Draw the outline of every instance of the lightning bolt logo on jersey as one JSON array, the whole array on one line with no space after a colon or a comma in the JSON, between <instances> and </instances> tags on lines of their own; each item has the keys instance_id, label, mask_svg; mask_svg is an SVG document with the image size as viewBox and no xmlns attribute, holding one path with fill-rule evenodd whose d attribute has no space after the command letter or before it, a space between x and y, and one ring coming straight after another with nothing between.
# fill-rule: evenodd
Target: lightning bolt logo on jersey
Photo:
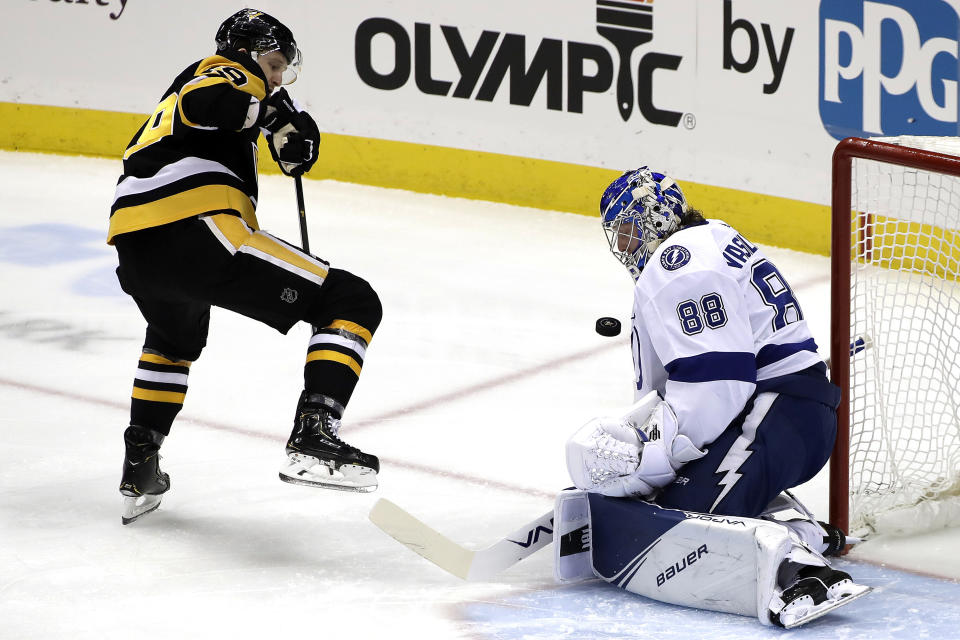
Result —
<instances>
[{"instance_id":1,"label":"lightning bolt logo on jersey","mask_svg":"<svg viewBox=\"0 0 960 640\"><path fill-rule=\"evenodd\" d=\"M820 8L820 117L827 131L836 138L904 134L954 136L958 133L958 31L960 27L960 0L885 0L879 1L821 0Z\"/></svg>"}]
</instances>

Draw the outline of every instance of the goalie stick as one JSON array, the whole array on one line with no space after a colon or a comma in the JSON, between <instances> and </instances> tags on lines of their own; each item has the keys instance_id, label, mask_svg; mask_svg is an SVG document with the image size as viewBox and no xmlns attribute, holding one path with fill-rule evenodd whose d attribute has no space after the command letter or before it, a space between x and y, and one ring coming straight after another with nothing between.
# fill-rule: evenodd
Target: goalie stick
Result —
<instances>
[{"instance_id":1,"label":"goalie stick","mask_svg":"<svg viewBox=\"0 0 960 640\"><path fill-rule=\"evenodd\" d=\"M481 581L493 577L551 543L553 539L553 509L547 512L503 538L482 549L470 550L449 539L413 516L389 500L379 499L372 508L369 517L376 526L402 544L447 572L467 581Z\"/></svg>"},{"instance_id":2,"label":"goalie stick","mask_svg":"<svg viewBox=\"0 0 960 640\"><path fill-rule=\"evenodd\" d=\"M442 569L466 581L483 581L493 577L550 544L554 536L554 511L550 510L501 539L486 547L478 550L471 550L453 541L387 499L379 499L374 505L369 515L371 522L394 539ZM785 491L768 506L761 516L771 515L781 511L793 509L815 522L811 513L789 491ZM575 531L563 536L564 544L569 536L572 540L581 532ZM861 540L847 536L848 544L855 544ZM561 556L566 553L561 548Z\"/></svg>"},{"instance_id":3,"label":"goalie stick","mask_svg":"<svg viewBox=\"0 0 960 640\"><path fill-rule=\"evenodd\" d=\"M483 581L493 577L553 542L554 523L552 510L529 522L503 538L484 548L477 550L471 550L453 541L387 499L379 499L370 511L369 518L371 522L394 539L447 572L467 581ZM763 516L792 508L802 513L810 513L788 491L785 496L781 496L770 505ZM575 531L562 537L574 539L580 532Z\"/></svg>"}]
</instances>

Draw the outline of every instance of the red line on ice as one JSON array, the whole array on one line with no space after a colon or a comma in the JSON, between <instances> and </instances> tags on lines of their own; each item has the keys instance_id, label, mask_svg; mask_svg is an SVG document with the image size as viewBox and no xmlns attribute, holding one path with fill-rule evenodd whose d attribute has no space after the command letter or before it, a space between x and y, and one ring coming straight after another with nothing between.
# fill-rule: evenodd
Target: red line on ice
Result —
<instances>
[{"instance_id":1,"label":"red line on ice","mask_svg":"<svg viewBox=\"0 0 960 640\"><path fill-rule=\"evenodd\" d=\"M622 347L623 340L615 340L601 346L586 349L508 374L490 379L371 417L351 423L350 431L372 427L388 420L410 415L528 378L600 353L615 347ZM556 493L497 481L489 478L440 469L422 464L394 459L386 459L387 464L413 471L481 485L496 489L552 499ZM127 401L122 402L102 399L81 394L0 378L0 385L53 397L57 397L125 412L130 409ZM178 423L190 423L207 428L252 438L274 441L284 441L278 436L225 423L182 416L177 419Z\"/></svg>"}]
</instances>

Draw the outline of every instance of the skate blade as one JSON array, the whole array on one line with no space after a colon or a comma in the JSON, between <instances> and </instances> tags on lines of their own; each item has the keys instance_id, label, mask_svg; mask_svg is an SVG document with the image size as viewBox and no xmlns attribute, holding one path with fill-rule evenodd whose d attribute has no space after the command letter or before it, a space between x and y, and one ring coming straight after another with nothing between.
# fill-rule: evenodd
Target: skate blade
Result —
<instances>
[{"instance_id":1,"label":"skate blade","mask_svg":"<svg viewBox=\"0 0 960 640\"><path fill-rule=\"evenodd\" d=\"M335 469L330 461L323 461L316 458L299 454L291 454L287 465L279 471L279 476L282 481L292 484L344 491L367 493L375 491L378 487L377 474L372 468L355 465L345 464Z\"/></svg>"},{"instance_id":2,"label":"skate blade","mask_svg":"<svg viewBox=\"0 0 960 640\"><path fill-rule=\"evenodd\" d=\"M159 507L162 497L161 495L149 495L145 494L140 496L125 496L123 502L124 510L122 516L122 524L127 525L135 521L141 517L155 510Z\"/></svg>"},{"instance_id":3,"label":"skate blade","mask_svg":"<svg viewBox=\"0 0 960 640\"><path fill-rule=\"evenodd\" d=\"M785 618L784 614L781 614L781 622L786 630L808 623L829 613L840 607L848 604L857 599L866 595L874 589L868 586L854 584L851 588L847 590L849 594L834 600L828 600L818 605L813 606L801 613L796 614L796 617L789 615Z\"/></svg>"}]
</instances>

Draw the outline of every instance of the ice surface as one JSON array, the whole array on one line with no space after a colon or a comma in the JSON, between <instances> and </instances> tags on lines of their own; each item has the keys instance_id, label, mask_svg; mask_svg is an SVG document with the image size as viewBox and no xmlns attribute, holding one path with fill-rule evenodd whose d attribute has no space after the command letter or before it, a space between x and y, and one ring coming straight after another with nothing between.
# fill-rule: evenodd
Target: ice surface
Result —
<instances>
[{"instance_id":1,"label":"ice surface","mask_svg":"<svg viewBox=\"0 0 960 640\"><path fill-rule=\"evenodd\" d=\"M316 253L369 280L382 296L386 315L365 360L363 376L344 421L343 438L381 457L380 490L368 496L285 485L276 478L300 388L308 328L296 327L286 337L245 318L214 310L209 345L192 369L186 406L162 450L172 486L158 511L127 527L121 526L118 484L130 390L145 327L135 306L116 286L114 250L103 243L118 161L0 152L0 490L0 638L266 638L296 635L410 638L471 638L782 637L748 619L657 604L598 583L562 587L553 583L550 553L542 551L488 584L462 584L382 534L365 517L377 497L388 497L455 540L482 547L551 507L554 491L567 485L562 444L588 418L630 404L631 366L627 337L602 338L592 330L597 316L630 317L630 278L609 254L596 218L328 182L304 181L311 246ZM960 625L960 584L866 564L865 558L940 576L960 576L957 532L940 532L920 540L870 542L842 566L879 591L797 632L806 638L954 638ZM821 257L771 249L779 268L788 275L821 346L828 344L828 261ZM295 243L299 237L293 186L288 178L269 176L262 179L259 218L263 227ZM815 512L826 515L826 471L796 492Z\"/></svg>"}]
</instances>

